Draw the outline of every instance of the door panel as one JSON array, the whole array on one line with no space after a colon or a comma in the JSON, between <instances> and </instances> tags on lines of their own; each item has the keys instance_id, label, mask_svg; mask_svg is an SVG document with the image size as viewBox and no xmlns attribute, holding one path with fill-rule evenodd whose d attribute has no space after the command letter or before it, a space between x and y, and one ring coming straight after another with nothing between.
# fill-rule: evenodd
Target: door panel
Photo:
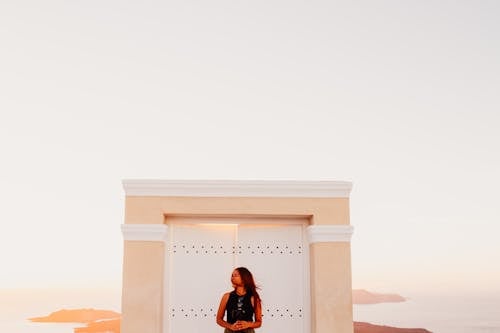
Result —
<instances>
[{"instance_id":1,"label":"door panel","mask_svg":"<svg viewBox=\"0 0 500 333\"><path fill-rule=\"evenodd\" d=\"M301 225L286 225L258 226L240 225L238 233L238 248L237 265L249 268L261 289L263 316L263 324L259 331L261 333L279 332L296 333L303 332L304 320L304 311L303 307L305 291L304 266L303 260L304 256Z\"/></svg>"},{"instance_id":2,"label":"door panel","mask_svg":"<svg viewBox=\"0 0 500 333\"><path fill-rule=\"evenodd\" d=\"M220 298L224 292L231 288L229 278L234 265L234 245L236 230L236 225L181 224L180 224L173 227L172 234L173 238L170 249L170 305L168 313L170 317L170 333L202 333L221 332L215 321L216 313Z\"/></svg>"}]
</instances>

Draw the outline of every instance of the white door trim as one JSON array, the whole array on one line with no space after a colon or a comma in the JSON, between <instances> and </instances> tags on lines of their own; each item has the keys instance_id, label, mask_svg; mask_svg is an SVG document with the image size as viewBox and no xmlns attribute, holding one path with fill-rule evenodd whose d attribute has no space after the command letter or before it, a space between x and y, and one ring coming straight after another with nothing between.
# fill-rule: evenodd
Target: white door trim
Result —
<instances>
[{"instance_id":1,"label":"white door trim","mask_svg":"<svg viewBox=\"0 0 500 333\"><path fill-rule=\"evenodd\" d=\"M122 224L121 227L122 234L125 241L161 241L165 242L168 238L168 226L164 224Z\"/></svg>"},{"instance_id":2,"label":"white door trim","mask_svg":"<svg viewBox=\"0 0 500 333\"><path fill-rule=\"evenodd\" d=\"M309 244L324 242L350 242L353 232L354 228L350 225L309 225L307 229L308 240Z\"/></svg>"},{"instance_id":3,"label":"white door trim","mask_svg":"<svg viewBox=\"0 0 500 333\"><path fill-rule=\"evenodd\" d=\"M230 180L166 180L144 179L125 179L122 183L126 196L150 196L183 197L280 197L337 198L348 198L352 188L352 183L345 181L252 181Z\"/></svg>"}]
</instances>

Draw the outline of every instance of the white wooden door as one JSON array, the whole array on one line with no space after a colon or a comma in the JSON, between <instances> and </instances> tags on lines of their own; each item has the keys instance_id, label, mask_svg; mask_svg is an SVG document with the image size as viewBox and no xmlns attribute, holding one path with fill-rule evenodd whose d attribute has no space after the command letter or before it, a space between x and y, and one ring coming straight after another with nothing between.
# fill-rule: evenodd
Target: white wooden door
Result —
<instances>
[{"instance_id":1,"label":"white wooden door","mask_svg":"<svg viewBox=\"0 0 500 333\"><path fill-rule=\"evenodd\" d=\"M257 329L257 333L274 333L278 332L303 333L309 331L306 316L308 300L308 258L304 244L304 225L296 222L290 223L263 224L258 220L228 221L237 223L230 223L226 220L221 223L208 223L202 219L183 219L170 224L171 235L167 255L169 264L167 300L168 307L166 325L168 333L220 333L224 330L214 322L221 295L232 290L230 276L233 269L240 266L247 267L253 274L257 284L261 288L259 292L263 301L263 326Z\"/></svg>"},{"instance_id":2,"label":"white wooden door","mask_svg":"<svg viewBox=\"0 0 500 333\"><path fill-rule=\"evenodd\" d=\"M303 229L301 225L280 225L254 226L242 224L238 230L238 247L242 247L237 257L237 265L249 268L253 274L257 284L261 286L263 317L263 325L257 332L264 333L284 332L289 333L301 333L305 332L304 310L306 290L305 259L303 241Z\"/></svg>"}]
</instances>

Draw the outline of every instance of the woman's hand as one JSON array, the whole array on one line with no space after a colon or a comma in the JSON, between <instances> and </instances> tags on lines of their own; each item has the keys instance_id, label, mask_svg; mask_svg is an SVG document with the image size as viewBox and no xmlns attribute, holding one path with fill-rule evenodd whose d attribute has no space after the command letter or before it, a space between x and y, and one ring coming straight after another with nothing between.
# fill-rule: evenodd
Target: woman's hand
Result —
<instances>
[{"instance_id":1,"label":"woman's hand","mask_svg":"<svg viewBox=\"0 0 500 333\"><path fill-rule=\"evenodd\" d=\"M237 331L243 329L239 326L241 326L239 322L237 322L233 323L230 327L231 330L233 331Z\"/></svg>"},{"instance_id":2,"label":"woman's hand","mask_svg":"<svg viewBox=\"0 0 500 333\"><path fill-rule=\"evenodd\" d=\"M241 320L237 321L232 325L235 327L231 329L233 330L241 330L246 329L251 327L251 322L246 321L242 321Z\"/></svg>"}]
</instances>

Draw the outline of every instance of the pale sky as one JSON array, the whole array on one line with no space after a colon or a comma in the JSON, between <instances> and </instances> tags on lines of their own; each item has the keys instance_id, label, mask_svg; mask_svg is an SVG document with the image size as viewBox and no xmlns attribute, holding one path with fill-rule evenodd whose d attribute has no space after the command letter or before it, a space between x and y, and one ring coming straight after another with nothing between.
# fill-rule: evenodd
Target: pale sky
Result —
<instances>
[{"instance_id":1,"label":"pale sky","mask_svg":"<svg viewBox=\"0 0 500 333\"><path fill-rule=\"evenodd\" d=\"M500 130L500 3L496 1L150 1L48 1L1 1L0 6L0 225L0 288L43 287L120 286L123 243L120 226L123 222L124 194L120 180L133 178L192 179L333 180L352 181L351 206L353 287L377 291L404 292L427 290L500 290Z\"/></svg>"}]
</instances>

